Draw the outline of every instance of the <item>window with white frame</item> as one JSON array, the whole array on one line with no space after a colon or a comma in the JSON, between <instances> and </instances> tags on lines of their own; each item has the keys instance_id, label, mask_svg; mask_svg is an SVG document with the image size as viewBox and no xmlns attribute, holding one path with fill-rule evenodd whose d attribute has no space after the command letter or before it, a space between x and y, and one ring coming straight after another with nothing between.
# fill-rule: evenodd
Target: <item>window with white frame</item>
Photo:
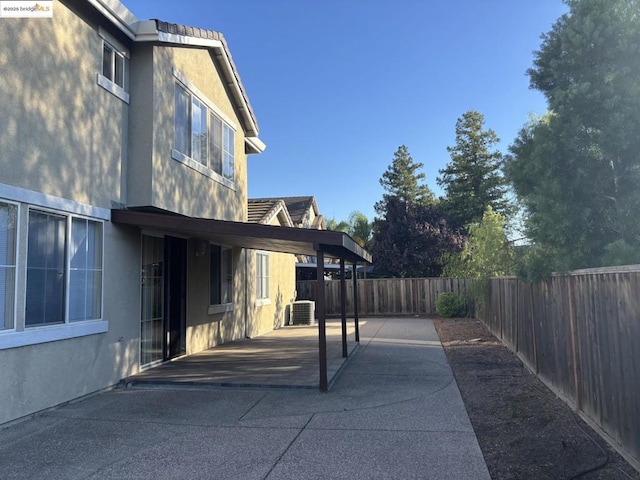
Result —
<instances>
[{"instance_id":1,"label":"window with white frame","mask_svg":"<svg viewBox=\"0 0 640 480\"><path fill-rule=\"evenodd\" d=\"M102 243L103 231L101 222L71 216L59 213L29 209L27 244L27 273L25 311L25 327L32 327L98 319L101 319L102 289Z\"/></svg>"},{"instance_id":2,"label":"window with white frame","mask_svg":"<svg viewBox=\"0 0 640 480\"><path fill-rule=\"evenodd\" d=\"M233 303L233 294L232 255L232 248L215 245L210 245L210 305L220 305Z\"/></svg>"},{"instance_id":3,"label":"window with white frame","mask_svg":"<svg viewBox=\"0 0 640 480\"><path fill-rule=\"evenodd\" d=\"M93 320L101 318L102 266L102 242L103 234L102 223L82 218L72 218L69 271L69 321Z\"/></svg>"},{"instance_id":4,"label":"window with white frame","mask_svg":"<svg viewBox=\"0 0 640 480\"><path fill-rule=\"evenodd\" d=\"M14 329L14 325L16 268L17 236L17 220L18 210L17 205L0 202L0 330Z\"/></svg>"},{"instance_id":5,"label":"window with white frame","mask_svg":"<svg viewBox=\"0 0 640 480\"><path fill-rule=\"evenodd\" d=\"M269 255L261 252L256 252L256 300L269 299Z\"/></svg>"},{"instance_id":6,"label":"window with white frame","mask_svg":"<svg viewBox=\"0 0 640 480\"><path fill-rule=\"evenodd\" d=\"M175 89L175 110L174 151L180 155L192 160L206 169L217 174L229 182L234 182L235 174L235 154L234 150L235 134L234 129L221 119L203 100L199 98L181 83L176 82Z\"/></svg>"},{"instance_id":7,"label":"window with white frame","mask_svg":"<svg viewBox=\"0 0 640 480\"><path fill-rule=\"evenodd\" d=\"M120 51L111 44L104 40L103 41L102 68L102 75L107 79L126 91L127 87L126 84L128 72L128 59L124 52Z\"/></svg>"}]
</instances>

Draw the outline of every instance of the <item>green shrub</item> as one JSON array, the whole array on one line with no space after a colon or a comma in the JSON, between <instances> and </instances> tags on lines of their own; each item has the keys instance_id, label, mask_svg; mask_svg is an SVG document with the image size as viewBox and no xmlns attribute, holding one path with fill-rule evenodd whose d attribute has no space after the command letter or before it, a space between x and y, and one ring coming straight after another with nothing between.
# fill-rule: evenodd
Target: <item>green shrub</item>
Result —
<instances>
[{"instance_id":1,"label":"green shrub","mask_svg":"<svg viewBox=\"0 0 640 480\"><path fill-rule=\"evenodd\" d=\"M439 293L436 303L436 312L439 316L448 318L465 316L466 312L466 302L464 298L459 295L452 292Z\"/></svg>"}]
</instances>

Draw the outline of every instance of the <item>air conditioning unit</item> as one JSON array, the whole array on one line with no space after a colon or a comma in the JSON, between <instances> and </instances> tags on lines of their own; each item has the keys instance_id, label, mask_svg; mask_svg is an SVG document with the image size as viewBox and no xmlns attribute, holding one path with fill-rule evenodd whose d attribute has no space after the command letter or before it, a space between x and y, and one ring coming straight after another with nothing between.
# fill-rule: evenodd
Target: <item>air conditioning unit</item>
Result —
<instances>
[{"instance_id":1,"label":"air conditioning unit","mask_svg":"<svg viewBox=\"0 0 640 480\"><path fill-rule=\"evenodd\" d=\"M300 301L295 301L292 303L291 318L293 325L311 325L315 323L315 301L302 300Z\"/></svg>"}]
</instances>

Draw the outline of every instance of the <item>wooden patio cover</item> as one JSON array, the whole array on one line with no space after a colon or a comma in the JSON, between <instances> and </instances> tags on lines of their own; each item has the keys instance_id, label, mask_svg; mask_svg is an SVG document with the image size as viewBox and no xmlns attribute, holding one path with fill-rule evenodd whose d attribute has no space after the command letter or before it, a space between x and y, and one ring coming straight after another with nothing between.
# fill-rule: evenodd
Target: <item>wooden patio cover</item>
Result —
<instances>
[{"instance_id":1,"label":"wooden patio cover","mask_svg":"<svg viewBox=\"0 0 640 480\"><path fill-rule=\"evenodd\" d=\"M345 261L355 264L360 262L371 263L371 255L361 247L346 233L322 230L317 230L198 218L166 213L113 209L111 213L111 221L115 224L127 225L149 230L154 230L211 241L217 244L239 246L243 248L304 255L317 256L317 276L319 280L324 278L324 257L340 259L341 274L342 310L342 332L343 356L347 357ZM320 377L320 390L328 391L326 344L326 314L324 290L324 281L318 281L317 288L316 314L318 321ZM355 339L359 342L357 287L357 276L353 274L354 292L354 305Z\"/></svg>"}]
</instances>

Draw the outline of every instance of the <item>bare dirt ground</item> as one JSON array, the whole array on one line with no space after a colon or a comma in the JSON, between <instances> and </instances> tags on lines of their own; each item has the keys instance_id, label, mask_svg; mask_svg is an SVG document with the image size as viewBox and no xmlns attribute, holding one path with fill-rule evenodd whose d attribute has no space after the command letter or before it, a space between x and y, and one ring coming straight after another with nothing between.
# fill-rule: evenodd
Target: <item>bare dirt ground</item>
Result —
<instances>
[{"instance_id":1,"label":"bare dirt ground","mask_svg":"<svg viewBox=\"0 0 640 480\"><path fill-rule=\"evenodd\" d=\"M447 319L435 318L434 322L456 380L493 480L514 479L640 479L640 475L600 437L576 415L526 368L517 356L509 350L480 322L474 319Z\"/></svg>"}]
</instances>

